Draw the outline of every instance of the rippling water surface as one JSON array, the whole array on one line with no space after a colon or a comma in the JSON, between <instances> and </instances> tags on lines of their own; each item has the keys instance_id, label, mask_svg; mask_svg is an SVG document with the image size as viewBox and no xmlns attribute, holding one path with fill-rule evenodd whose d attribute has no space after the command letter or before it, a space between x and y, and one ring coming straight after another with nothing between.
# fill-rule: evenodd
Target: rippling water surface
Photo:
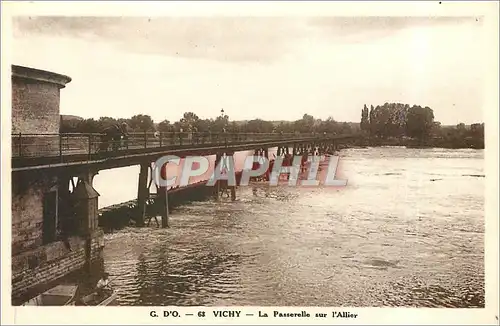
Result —
<instances>
[{"instance_id":1,"label":"rippling water surface","mask_svg":"<svg viewBox=\"0 0 500 326\"><path fill-rule=\"evenodd\" d=\"M342 150L338 175L349 180L346 188L307 188L280 186L270 188L262 183L238 189L238 200L223 202L206 201L187 204L177 209L170 217L171 229L130 228L107 235L104 256L106 270L112 275L119 296L118 305L175 305L376 306L475 307L484 305L484 195L483 152L474 150L415 149L396 148L369 148ZM136 170L113 171L131 179L130 196L100 188L102 197L117 202L131 199L135 194ZM103 171L96 182L115 190L109 180L117 177Z\"/></svg>"}]
</instances>

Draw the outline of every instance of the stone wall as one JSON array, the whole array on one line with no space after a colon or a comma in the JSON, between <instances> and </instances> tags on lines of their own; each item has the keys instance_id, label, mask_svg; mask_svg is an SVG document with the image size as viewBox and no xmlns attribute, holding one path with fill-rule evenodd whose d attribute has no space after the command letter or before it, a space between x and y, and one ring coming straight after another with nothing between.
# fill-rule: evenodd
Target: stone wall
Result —
<instances>
[{"instance_id":1,"label":"stone wall","mask_svg":"<svg viewBox=\"0 0 500 326\"><path fill-rule=\"evenodd\" d=\"M32 133L55 134L59 134L60 118L59 104L60 102L60 90L57 84L35 82L28 79L12 78L12 133Z\"/></svg>"},{"instance_id":2,"label":"stone wall","mask_svg":"<svg viewBox=\"0 0 500 326\"><path fill-rule=\"evenodd\" d=\"M19 142L13 145L12 152L16 156L25 151L30 152L37 152L58 154L59 150L59 137L57 137L60 127L60 89L65 87L66 83L71 81L70 77L47 71L12 65L12 134L45 134L46 136L41 143L39 138L34 137L23 139L21 145L27 149L20 148ZM53 138L47 141L50 134Z\"/></svg>"},{"instance_id":3,"label":"stone wall","mask_svg":"<svg viewBox=\"0 0 500 326\"><path fill-rule=\"evenodd\" d=\"M86 262L86 239L77 236L69 238L70 249L61 241L54 242L37 248L33 250L16 255L12 257L12 296L13 304L17 305L30 298L35 296L51 287L53 283L65 276L84 267ZM101 230L97 230L91 235L90 258L91 261L97 260L101 258L104 245L104 234Z\"/></svg>"},{"instance_id":4,"label":"stone wall","mask_svg":"<svg viewBox=\"0 0 500 326\"><path fill-rule=\"evenodd\" d=\"M39 171L35 173L13 173L12 178L12 297L13 302L19 304L28 299L35 296L44 291L59 279L84 267L85 263L99 258L104 246L104 233L99 229L92 231L90 238L90 253L87 252L87 240L81 236L74 236L69 238L69 249L63 241L56 241L43 245L43 202L44 194L55 189L59 192L58 179L55 175ZM64 216L58 216L58 219L64 219Z\"/></svg>"},{"instance_id":5,"label":"stone wall","mask_svg":"<svg viewBox=\"0 0 500 326\"><path fill-rule=\"evenodd\" d=\"M63 205L59 205L60 192L69 190L59 183L60 171L52 170L52 174L40 170L33 173L25 172L12 173L12 301L16 306L53 286L55 282L71 273L80 269L94 260L100 259L104 245L104 233L100 230L76 230L65 242L59 241L55 230L59 219L64 219L59 209ZM60 121L60 91L72 78L47 71L12 65L12 134L14 134L12 152L13 156L43 156L58 155L63 148L59 135ZM54 216L55 223L50 236L44 243L44 197L48 192L54 192L53 202L47 207ZM67 143L65 147L82 151L80 143ZM90 205L86 202L88 207L98 204L95 196ZM90 231L90 235L84 237L73 234L84 234ZM85 220L89 226L94 226Z\"/></svg>"},{"instance_id":6,"label":"stone wall","mask_svg":"<svg viewBox=\"0 0 500 326\"><path fill-rule=\"evenodd\" d=\"M41 173L37 173L35 179L33 174L16 173L12 175L12 256L25 251L41 246L43 241L42 235L43 225L43 196L51 187L56 182L57 178Z\"/></svg>"}]
</instances>

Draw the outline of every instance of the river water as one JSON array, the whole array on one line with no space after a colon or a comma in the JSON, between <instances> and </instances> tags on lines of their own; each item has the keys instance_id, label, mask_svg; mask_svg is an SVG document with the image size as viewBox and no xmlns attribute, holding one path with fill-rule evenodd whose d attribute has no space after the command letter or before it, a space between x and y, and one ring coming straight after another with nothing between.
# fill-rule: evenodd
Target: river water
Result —
<instances>
[{"instance_id":1,"label":"river water","mask_svg":"<svg viewBox=\"0 0 500 326\"><path fill-rule=\"evenodd\" d=\"M119 297L116 303L120 305L191 305L224 306L238 305L275 306L347 306L484 307L484 190L483 151L466 150L385 148L343 149L337 176L349 180L345 188L270 186L261 183L239 188L236 202L211 200L187 204L177 209L170 215L170 229L146 228L128 228L105 236L104 267L110 274ZM100 207L131 199L136 196L138 167L101 172L94 180L100 195ZM119 179L130 186L115 186Z\"/></svg>"}]
</instances>

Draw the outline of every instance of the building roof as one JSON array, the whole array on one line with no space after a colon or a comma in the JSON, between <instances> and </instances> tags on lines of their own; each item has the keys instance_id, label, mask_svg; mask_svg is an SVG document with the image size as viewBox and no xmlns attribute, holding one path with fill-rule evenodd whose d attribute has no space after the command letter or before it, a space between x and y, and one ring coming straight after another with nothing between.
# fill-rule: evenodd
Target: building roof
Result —
<instances>
[{"instance_id":1,"label":"building roof","mask_svg":"<svg viewBox=\"0 0 500 326\"><path fill-rule=\"evenodd\" d=\"M52 72L33 68L22 66L12 65L12 77L22 78L27 79L50 83L58 85L60 88L64 88L67 83L71 82L72 79L68 76L59 74Z\"/></svg>"},{"instance_id":2,"label":"building roof","mask_svg":"<svg viewBox=\"0 0 500 326\"><path fill-rule=\"evenodd\" d=\"M77 198L82 199L86 199L95 198L101 195L91 186L91 185L86 182L80 180L75 188L74 192L74 196Z\"/></svg>"}]
</instances>

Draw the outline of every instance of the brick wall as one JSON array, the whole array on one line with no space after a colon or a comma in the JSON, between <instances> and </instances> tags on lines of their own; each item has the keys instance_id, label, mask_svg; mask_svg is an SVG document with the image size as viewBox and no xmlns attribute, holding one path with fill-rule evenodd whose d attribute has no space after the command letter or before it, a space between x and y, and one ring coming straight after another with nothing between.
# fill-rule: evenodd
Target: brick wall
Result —
<instances>
[{"instance_id":1,"label":"brick wall","mask_svg":"<svg viewBox=\"0 0 500 326\"><path fill-rule=\"evenodd\" d=\"M56 181L55 177L50 176L38 172L35 180L32 175L21 173L16 173L12 175L12 255L35 248L42 245L43 200L43 196Z\"/></svg>"},{"instance_id":2,"label":"brick wall","mask_svg":"<svg viewBox=\"0 0 500 326\"><path fill-rule=\"evenodd\" d=\"M55 185L58 177L38 171L36 174L18 173L12 173L12 296L13 302L22 298L26 299L46 290L45 286L51 286L51 283L83 267L86 262L86 239L76 236L69 239L71 251L68 249L62 241L58 241L43 245L43 195ZM91 233L91 248L90 255L91 260L100 259L104 243L104 233L99 229Z\"/></svg>"},{"instance_id":3,"label":"brick wall","mask_svg":"<svg viewBox=\"0 0 500 326\"><path fill-rule=\"evenodd\" d=\"M22 303L22 297L25 300L35 296L39 293L47 290L47 286L51 287L54 282L67 275L84 267L86 262L85 246L86 240L80 237L71 237L69 240L71 251L60 241L39 247L35 249L12 257L12 299L14 305ZM91 261L97 260L101 258L104 245L104 235L101 230L97 230L91 236Z\"/></svg>"},{"instance_id":4,"label":"brick wall","mask_svg":"<svg viewBox=\"0 0 500 326\"><path fill-rule=\"evenodd\" d=\"M52 83L33 81L27 79L12 77L12 133L59 133L60 117L59 105L60 101L60 90L58 85Z\"/></svg>"}]
</instances>

